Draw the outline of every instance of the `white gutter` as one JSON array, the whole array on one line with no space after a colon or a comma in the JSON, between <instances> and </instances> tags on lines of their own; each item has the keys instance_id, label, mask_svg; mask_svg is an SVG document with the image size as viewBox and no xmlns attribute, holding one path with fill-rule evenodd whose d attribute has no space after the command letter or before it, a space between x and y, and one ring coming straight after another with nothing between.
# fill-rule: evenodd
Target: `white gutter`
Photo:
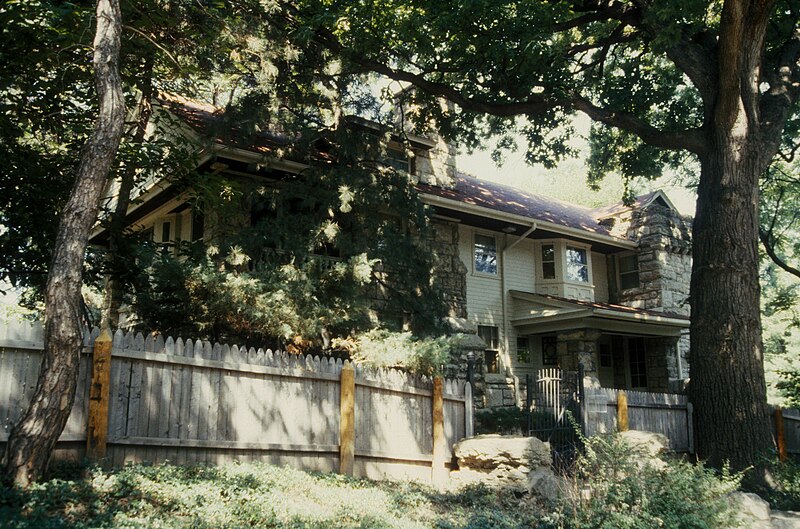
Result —
<instances>
[{"instance_id":1,"label":"white gutter","mask_svg":"<svg viewBox=\"0 0 800 529\"><path fill-rule=\"evenodd\" d=\"M537 227L537 222L533 222L530 226L528 230L519 237L510 245L507 244L508 234L505 234L504 241L504 246L501 252L501 263L500 261L501 271L500 277L501 283L501 309L503 325L504 345L504 350L510 362L511 357L509 336L509 320L507 316L507 296L510 294L506 292L506 269L505 265L507 252L513 248L523 240L525 240Z\"/></svg>"},{"instance_id":2,"label":"white gutter","mask_svg":"<svg viewBox=\"0 0 800 529\"><path fill-rule=\"evenodd\" d=\"M429 205L438 206L476 215L529 226L533 219L522 215L504 212L485 207L466 203L422 192L420 195L423 202ZM605 244L629 250L634 250L638 248L638 243L587 231L577 228L569 227L545 221L537 220L537 228L573 236L582 239Z\"/></svg>"}]
</instances>

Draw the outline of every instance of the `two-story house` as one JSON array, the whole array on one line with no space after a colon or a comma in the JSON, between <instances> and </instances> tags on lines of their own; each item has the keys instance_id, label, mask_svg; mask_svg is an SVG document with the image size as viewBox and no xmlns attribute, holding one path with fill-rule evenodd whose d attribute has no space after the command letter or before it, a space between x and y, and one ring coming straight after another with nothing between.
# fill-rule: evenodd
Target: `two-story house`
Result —
<instances>
[{"instance_id":1,"label":"two-story house","mask_svg":"<svg viewBox=\"0 0 800 529\"><path fill-rule=\"evenodd\" d=\"M661 191L642 196L629 206L619 203L595 210L576 206L456 172L455 148L440 139L409 136L404 150L397 149L397 161L414 178L423 201L433 209L438 279L445 291L453 320L463 329L476 333L483 341L481 369L484 404L491 407L520 404L524 393L520 383L526 375L551 366L573 371L581 363L590 382L601 386L667 392L688 374L688 302L691 261L690 221L682 217ZM173 185L154 179L129 210L128 222L152 231L155 242L198 239L204 228ZM211 141L199 158L200 170L277 179L303 170L302 164L274 156L268 143L244 148ZM185 102L169 103L164 108L181 119L184 134L203 135L203 123L214 119L214 109Z\"/></svg>"}]
</instances>

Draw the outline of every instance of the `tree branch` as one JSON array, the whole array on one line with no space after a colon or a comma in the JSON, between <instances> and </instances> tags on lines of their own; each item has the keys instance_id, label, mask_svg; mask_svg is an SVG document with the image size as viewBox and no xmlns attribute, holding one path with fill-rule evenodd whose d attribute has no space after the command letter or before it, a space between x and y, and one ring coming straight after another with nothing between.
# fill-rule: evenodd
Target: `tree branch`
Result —
<instances>
[{"instance_id":1,"label":"tree branch","mask_svg":"<svg viewBox=\"0 0 800 529\"><path fill-rule=\"evenodd\" d=\"M795 276L800 278L800 270L788 264L781 258L777 255L772 245L767 233L763 230L759 230L759 238L766 252L770 258L778 267Z\"/></svg>"},{"instance_id":2,"label":"tree branch","mask_svg":"<svg viewBox=\"0 0 800 529\"><path fill-rule=\"evenodd\" d=\"M634 115L623 112L617 112L597 106L583 98L576 98L571 102L574 108L584 113L593 120L627 131L637 136L649 145L672 150L678 150L685 149L697 154L703 154L707 148L705 133L700 128L674 132L667 132L656 128Z\"/></svg>"}]
</instances>

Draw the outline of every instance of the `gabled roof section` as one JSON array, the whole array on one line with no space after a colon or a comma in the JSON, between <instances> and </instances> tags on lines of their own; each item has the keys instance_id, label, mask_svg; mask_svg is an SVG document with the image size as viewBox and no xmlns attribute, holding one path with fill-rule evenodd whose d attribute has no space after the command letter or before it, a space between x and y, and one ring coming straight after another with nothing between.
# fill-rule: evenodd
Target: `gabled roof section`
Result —
<instances>
[{"instance_id":1,"label":"gabled roof section","mask_svg":"<svg viewBox=\"0 0 800 529\"><path fill-rule=\"evenodd\" d=\"M434 195L487 209L521 216L559 226L571 228L602 235L612 235L607 227L599 224L597 217L592 209L560 201L554 198L537 195L509 186L480 179L463 173L458 173L453 188L445 188L421 184L417 187L424 193Z\"/></svg>"},{"instance_id":2,"label":"gabled roof section","mask_svg":"<svg viewBox=\"0 0 800 529\"><path fill-rule=\"evenodd\" d=\"M653 204L657 204L668 208L674 211L678 211L672 202L663 191L658 190L638 196L634 199L633 203L626 205L622 200L609 206L605 206L592 210L599 220L620 215L635 209L643 209Z\"/></svg>"},{"instance_id":3,"label":"gabled roof section","mask_svg":"<svg viewBox=\"0 0 800 529\"><path fill-rule=\"evenodd\" d=\"M156 104L172 113L185 123L197 134L212 141L216 144L242 148L260 154L268 154L273 153L275 149L291 144L291 138L278 130L262 131L244 141L237 139L237 128L225 122L224 110L207 103L185 98L172 94L160 93ZM221 134L223 130L227 132L226 137Z\"/></svg>"}]
</instances>

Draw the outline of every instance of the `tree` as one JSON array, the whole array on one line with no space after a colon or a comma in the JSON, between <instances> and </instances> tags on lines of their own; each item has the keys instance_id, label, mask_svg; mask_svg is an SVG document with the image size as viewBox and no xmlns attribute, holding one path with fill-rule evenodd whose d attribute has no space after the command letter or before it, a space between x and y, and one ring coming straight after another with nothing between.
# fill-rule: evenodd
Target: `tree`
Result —
<instances>
[{"instance_id":1,"label":"tree","mask_svg":"<svg viewBox=\"0 0 800 529\"><path fill-rule=\"evenodd\" d=\"M120 44L121 18L118 0L98 0L96 8L96 26L93 61L99 105L99 110L93 133L84 146L76 180L61 216L46 287L44 355L32 401L21 420L11 431L3 457L4 475L15 484L25 487L43 474L54 446L69 416L74 399L81 342L80 292L85 250L90 229L95 221L100 197L123 132L125 105L118 63Z\"/></svg>"},{"instance_id":2,"label":"tree","mask_svg":"<svg viewBox=\"0 0 800 529\"><path fill-rule=\"evenodd\" d=\"M798 93L800 89L800 4L795 0L655 1L635 0L624 2L597 0L535 2L474 0L455 4L430 1L361 2L302 0L282 3L283 10L273 15L273 23L290 35L298 49L298 61L338 60L344 73L374 73L417 87L405 93L418 125L435 122L444 134L461 139L469 147L489 136L521 131L527 139L528 161L551 163L569 151L563 126L571 113L581 112L593 119L591 162L598 174L613 168L627 177L659 175L662 166L696 163L700 170L693 250L690 396L695 406L698 455L718 466L729 460L735 469L745 468L771 446L764 384L758 273L758 182L778 151L793 141L798 122ZM455 110L437 103L439 97L455 103Z\"/></svg>"}]
</instances>

